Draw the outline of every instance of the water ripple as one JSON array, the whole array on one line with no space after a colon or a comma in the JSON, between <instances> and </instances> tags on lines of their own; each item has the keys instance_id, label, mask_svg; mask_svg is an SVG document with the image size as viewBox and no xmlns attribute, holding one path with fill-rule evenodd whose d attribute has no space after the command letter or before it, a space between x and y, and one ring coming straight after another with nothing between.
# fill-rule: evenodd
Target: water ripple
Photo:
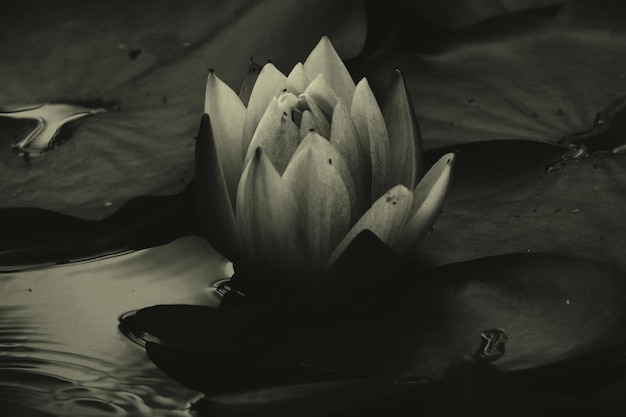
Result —
<instances>
[{"instance_id":1,"label":"water ripple","mask_svg":"<svg viewBox=\"0 0 626 417\"><path fill-rule=\"evenodd\" d=\"M210 282L224 277L224 261L199 238L185 238L164 246L113 258L46 269L27 270L0 276L0 293L2 297L0 308L0 415L5 416L62 417L89 416L192 416L188 405L200 395L169 379L149 361L144 350L124 337L117 329L119 315L126 311L160 303L211 303Z\"/></svg>"}]
</instances>

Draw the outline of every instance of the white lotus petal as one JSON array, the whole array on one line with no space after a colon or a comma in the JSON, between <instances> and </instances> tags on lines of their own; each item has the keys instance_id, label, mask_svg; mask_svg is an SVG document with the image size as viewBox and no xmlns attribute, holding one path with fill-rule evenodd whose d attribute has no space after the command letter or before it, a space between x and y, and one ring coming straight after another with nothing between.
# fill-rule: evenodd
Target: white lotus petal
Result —
<instances>
[{"instance_id":1,"label":"white lotus petal","mask_svg":"<svg viewBox=\"0 0 626 417\"><path fill-rule=\"evenodd\" d=\"M244 123L242 140L243 154L247 153L250 142L255 131L270 102L273 97L278 97L284 90L286 81L286 77L271 63L267 63L260 72L252 91L246 113Z\"/></svg>"},{"instance_id":2,"label":"white lotus petal","mask_svg":"<svg viewBox=\"0 0 626 417\"><path fill-rule=\"evenodd\" d=\"M300 139L303 140L309 133L315 132L319 134L319 129L316 120L311 111L305 110L302 114L300 125Z\"/></svg>"},{"instance_id":3,"label":"white lotus petal","mask_svg":"<svg viewBox=\"0 0 626 417\"><path fill-rule=\"evenodd\" d=\"M257 79L262 69L262 66L251 58L243 81L238 95L240 99L244 106L248 106L251 94Z\"/></svg>"},{"instance_id":4,"label":"white lotus petal","mask_svg":"<svg viewBox=\"0 0 626 417\"><path fill-rule=\"evenodd\" d=\"M332 118L330 138L330 142L339 152L345 160L350 170L355 185L357 205L355 212L357 216L360 216L370 204L370 196L371 172L367 170L367 166L364 162L368 156L366 151L361 146L358 134L347 109L342 103L338 103L335 107Z\"/></svg>"},{"instance_id":5,"label":"white lotus petal","mask_svg":"<svg viewBox=\"0 0 626 417\"><path fill-rule=\"evenodd\" d=\"M196 141L195 157L196 175L194 183L197 215L200 227L209 242L222 254L233 262L242 259L242 245L237 228L233 207L226 182L223 175L220 157L214 137L210 119L208 115L203 115Z\"/></svg>"},{"instance_id":6,"label":"white lotus petal","mask_svg":"<svg viewBox=\"0 0 626 417\"><path fill-rule=\"evenodd\" d=\"M306 73L310 79L315 79L319 74L323 74L331 88L344 103L350 103L354 93L355 85L353 80L343 62L338 55L327 37L324 35L320 41L310 54L303 65Z\"/></svg>"},{"instance_id":7,"label":"white lotus petal","mask_svg":"<svg viewBox=\"0 0 626 417\"><path fill-rule=\"evenodd\" d=\"M288 74L286 84L287 91L292 93L296 95L299 95L304 92L311 81L307 76L304 70L303 64L299 62L299 63L295 65L291 72Z\"/></svg>"},{"instance_id":8,"label":"white lotus petal","mask_svg":"<svg viewBox=\"0 0 626 417\"><path fill-rule=\"evenodd\" d=\"M389 175L389 184L403 184L409 188L414 189L423 173L422 150L422 142L418 124L411 102L408 96L404 81L400 72L396 71L381 110L386 123L389 136L391 165Z\"/></svg>"},{"instance_id":9,"label":"white lotus petal","mask_svg":"<svg viewBox=\"0 0 626 417\"><path fill-rule=\"evenodd\" d=\"M293 120L292 113L292 109L296 107L298 102L298 97L292 93L286 92L286 91L281 93L278 97L278 101L279 107L281 112L288 117Z\"/></svg>"},{"instance_id":10,"label":"white lotus petal","mask_svg":"<svg viewBox=\"0 0 626 417\"><path fill-rule=\"evenodd\" d=\"M244 161L245 165L252 158L257 148L262 147L267 155L274 165L278 172L282 175L290 159L300 143L299 130L288 114L282 111L277 98L272 99L255 132Z\"/></svg>"},{"instance_id":11,"label":"white lotus petal","mask_svg":"<svg viewBox=\"0 0 626 417\"><path fill-rule=\"evenodd\" d=\"M326 139L315 132L311 132L304 138L295 153L287 168L291 165L298 154L309 147L314 147L319 160L322 160L333 165L333 168L338 172L342 179L347 191L350 203L351 221L353 223L358 215L357 210L357 198L355 184L348 165L345 160L336 148ZM323 195L318 198L324 198L327 196Z\"/></svg>"},{"instance_id":12,"label":"white lotus petal","mask_svg":"<svg viewBox=\"0 0 626 417\"><path fill-rule=\"evenodd\" d=\"M371 208L367 211L351 229L333 252L328 262L327 266L332 265L355 237L364 230L370 230L380 238L383 242L389 246L393 246L397 239L410 213L413 199L413 193L408 189L402 185L397 185L375 201Z\"/></svg>"},{"instance_id":13,"label":"white lotus petal","mask_svg":"<svg viewBox=\"0 0 626 417\"><path fill-rule=\"evenodd\" d=\"M335 107L339 99L332 89L330 88L325 79L323 74L319 74L308 86L305 91L304 94L314 99L324 113L329 119L331 118Z\"/></svg>"},{"instance_id":14,"label":"white lotus petal","mask_svg":"<svg viewBox=\"0 0 626 417\"><path fill-rule=\"evenodd\" d=\"M205 97L204 112L209 115L214 139L222 169L232 204L234 205L236 196L237 185L243 169L243 161L241 135L245 114L245 108L236 93L222 81L211 71L207 79Z\"/></svg>"},{"instance_id":15,"label":"white lotus petal","mask_svg":"<svg viewBox=\"0 0 626 417\"><path fill-rule=\"evenodd\" d=\"M306 94L300 94L299 99L298 108L302 111L309 110L314 117L315 121L315 125L317 129L317 133L324 137L328 139L330 136L330 126L329 117L327 117L313 98Z\"/></svg>"},{"instance_id":16,"label":"white lotus petal","mask_svg":"<svg viewBox=\"0 0 626 417\"><path fill-rule=\"evenodd\" d=\"M452 171L453 163L456 156L452 153L448 153L441 157L425 175L420 182L414 191L413 196L413 204L410 215L397 242L392 247L399 252L404 252L417 243L428 231L434 223L440 212L444 202Z\"/></svg>"},{"instance_id":17,"label":"white lotus petal","mask_svg":"<svg viewBox=\"0 0 626 417\"><path fill-rule=\"evenodd\" d=\"M306 244L305 255L308 261L306 266L316 277L321 274L332 251L347 232L350 226L351 212L351 204L348 190L341 175L337 169L339 154L332 151L336 159L329 158L329 149L332 145L318 135L313 135L308 136L299 147L284 174L283 178L289 185L295 197L299 207L300 219Z\"/></svg>"},{"instance_id":18,"label":"white lotus petal","mask_svg":"<svg viewBox=\"0 0 626 417\"><path fill-rule=\"evenodd\" d=\"M375 97L366 79L362 79L357 86L352 100L351 115L364 148L367 142L370 155L372 183L371 186L371 202L377 199L391 186L396 184L389 184L388 174L390 163L389 159L390 149L388 134L385 122Z\"/></svg>"},{"instance_id":19,"label":"white lotus petal","mask_svg":"<svg viewBox=\"0 0 626 417\"><path fill-rule=\"evenodd\" d=\"M303 278L300 272L305 259L302 253L303 245L300 218L295 197L287 183L280 176L261 148L257 148L243 172L237 195L237 221L249 267L257 270L260 275L268 273L285 282L293 285Z\"/></svg>"}]
</instances>

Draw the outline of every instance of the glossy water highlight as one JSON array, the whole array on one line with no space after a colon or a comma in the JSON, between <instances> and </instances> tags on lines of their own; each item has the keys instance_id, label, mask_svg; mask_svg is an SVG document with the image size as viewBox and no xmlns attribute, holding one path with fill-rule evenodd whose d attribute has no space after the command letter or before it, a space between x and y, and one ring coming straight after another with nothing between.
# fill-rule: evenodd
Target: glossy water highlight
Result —
<instances>
[{"instance_id":1,"label":"glossy water highlight","mask_svg":"<svg viewBox=\"0 0 626 417\"><path fill-rule=\"evenodd\" d=\"M0 111L0 117L11 119L17 121L25 121L34 124L13 146L16 151L22 155L37 156L54 147L55 142L62 128L74 121L93 115L107 111L104 107L98 106L88 106L81 104L59 103L47 103L43 104Z\"/></svg>"}]
</instances>

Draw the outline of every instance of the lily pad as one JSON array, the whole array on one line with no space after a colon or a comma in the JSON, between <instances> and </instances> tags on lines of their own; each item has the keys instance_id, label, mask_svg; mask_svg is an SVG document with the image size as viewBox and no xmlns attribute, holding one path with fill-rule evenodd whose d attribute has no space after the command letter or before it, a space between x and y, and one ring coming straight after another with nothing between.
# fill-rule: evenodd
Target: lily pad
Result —
<instances>
[{"instance_id":1,"label":"lily pad","mask_svg":"<svg viewBox=\"0 0 626 417\"><path fill-rule=\"evenodd\" d=\"M299 5L278 1L225 3L192 1L170 1L106 2L95 5L71 1L57 2L53 5L37 1L27 2L2 14L0 50L3 58L0 70L3 86L0 96L0 109L5 110L51 102L79 103L93 105L105 104L109 111L76 121L61 136L68 141L53 152L25 161L11 154L11 145L25 130L5 121L0 127L2 138L0 145L0 207L40 207L84 218L101 219L111 214L129 199L136 196L173 194L184 188L192 178L194 138L203 109L204 88L209 67L215 69L225 81L236 87L242 82L251 55L259 60L272 59L278 64L292 64L303 57L324 33L334 36L334 42L345 58L355 56L363 45L365 31L364 12L359 2L319 2Z\"/></svg>"},{"instance_id":2,"label":"lily pad","mask_svg":"<svg viewBox=\"0 0 626 417\"><path fill-rule=\"evenodd\" d=\"M330 304L323 304L329 290L323 285L310 295L319 301L304 308L276 308L259 311L231 310L175 305L150 307L124 319L121 324L144 336L149 357L169 375L182 383L207 394L206 403L244 412L247 401L261 401L259 405L291 410L298 406L285 400L324 392L326 397L333 396L334 389L366 392L368 384L380 384L383 402L390 401L389 396L410 392L422 402L412 402L413 409L425 410L434 396L424 382L441 379L435 386L439 393L432 406L443 410L450 402L437 397L465 398L466 404L488 404L490 392L480 392L471 398L463 397L460 390L474 380L480 383L476 390L492 390L502 383L503 397L498 403L504 405L514 400L529 407L537 400L540 407L563 407L563 400L555 400L560 396L572 399L595 396L607 391L611 383L624 379L623 371L607 374L609 364L615 362L626 341L621 331L626 315L621 302L626 292L626 275L614 266L584 259L560 255L517 254L455 264L427 271L416 269L388 252L382 251L373 235L364 234L351 246L327 281L337 283ZM482 334L492 329L502 329L508 338L504 355L487 364L480 354ZM379 270L389 266L390 278L387 288L368 285L381 278ZM215 329L211 332L184 332L183 328ZM600 379L589 379L583 388L583 375L592 376L596 372ZM357 286L356 277L362 277L366 282L364 289ZM457 367L456 363L471 358L469 366ZM369 403L364 399L350 405L354 407ZM367 262L358 256L364 252L369 254ZM348 266L352 267L353 275L344 274ZM580 384L567 383L578 378ZM395 383L394 390L384 384Z\"/></svg>"},{"instance_id":3,"label":"lily pad","mask_svg":"<svg viewBox=\"0 0 626 417\"><path fill-rule=\"evenodd\" d=\"M625 266L624 251L626 247L626 236L619 230L626 230L626 225L622 210L626 197L626 155L602 153L582 155L575 150L534 142L501 141L488 143L479 143L459 148L456 170L443 211L431 231L415 248L413 255L431 265L441 265L453 262L512 252L559 252L593 258Z\"/></svg>"},{"instance_id":4,"label":"lily pad","mask_svg":"<svg viewBox=\"0 0 626 417\"><path fill-rule=\"evenodd\" d=\"M532 0L528 1L520 0L500 0L496 1L482 0L447 0L436 2L431 2L424 0L404 0L404 2L423 15L430 21L442 27L449 29L459 29L471 26L485 20L523 10L544 8L551 6L557 6L567 2L570 0Z\"/></svg>"},{"instance_id":5,"label":"lily pad","mask_svg":"<svg viewBox=\"0 0 626 417\"><path fill-rule=\"evenodd\" d=\"M503 16L445 36L416 50L409 50L411 44L399 39L401 50L396 49L358 65L377 91L383 91L393 70L400 69L405 78L427 147L445 146L449 144L501 139L528 139L554 143L564 136L589 129L596 113L626 93L626 76L622 70L626 64L624 27L622 23L626 17L626 8L618 1L574 1L556 9L528 11Z\"/></svg>"}]
</instances>

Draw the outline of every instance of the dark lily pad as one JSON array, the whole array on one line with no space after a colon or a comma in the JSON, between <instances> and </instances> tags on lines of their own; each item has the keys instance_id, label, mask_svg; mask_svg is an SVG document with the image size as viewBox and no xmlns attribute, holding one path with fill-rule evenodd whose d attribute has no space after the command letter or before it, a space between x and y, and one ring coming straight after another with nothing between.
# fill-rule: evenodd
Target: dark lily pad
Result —
<instances>
[{"instance_id":1,"label":"dark lily pad","mask_svg":"<svg viewBox=\"0 0 626 417\"><path fill-rule=\"evenodd\" d=\"M220 416L233 415L242 416L266 415L365 416L392 415L397 417L404 416L424 415L428 417L453 415L457 416L476 417L485 415L540 416L566 414L576 416L594 415L603 416L618 416L624 406L623 399L614 395L615 387L624 383L624 368L613 373L621 375L615 386L611 386L612 379L603 374L589 370L614 365L610 360L580 362L566 371L556 372L547 368L537 369L526 375L502 372L493 366L478 362L462 361L451 365L443 379L438 382L418 383L352 380L346 380L285 386L207 397L194 404L194 409L201 415ZM572 387L581 382L587 386L592 383L600 390L591 394L589 390L582 396ZM558 395L553 392L555 388L569 387L560 391Z\"/></svg>"},{"instance_id":2,"label":"dark lily pad","mask_svg":"<svg viewBox=\"0 0 626 417\"><path fill-rule=\"evenodd\" d=\"M352 247L337 270L329 272L329 280L337 281L335 299L344 298L344 303L331 302L325 305L327 291L312 291L309 303L296 306L276 306L264 312L214 311L208 308L200 315L191 314L191 307L171 306L148 308L127 319L132 327L157 335L157 339L147 345L148 355L174 378L210 393L220 390L238 391L251 388L249 381L270 386L288 383L289 379L278 370L288 370L287 375L305 375L309 369L318 370L327 377L354 377L399 380L439 379L454 361L469 357L484 361L481 351L481 334L499 328L507 335L506 350L491 363L503 370L529 369L617 347L626 343L626 337L621 330L626 320L626 312L621 301L626 294L626 274L614 266L576 257L545 254L513 254L460 263L420 272L396 258L403 267L396 269L386 261L393 258L391 254L371 260L388 266L390 274L399 274L395 279L374 269L369 277L367 267L353 257L369 245L377 246L374 236L366 233ZM391 278L389 287L366 287L358 297L353 297L352 289L359 278L369 283L382 278ZM208 335L180 337L178 328L187 328L189 323L198 328L217 330L213 336ZM353 264L353 274L345 274L347 264ZM235 383L219 383L235 375ZM278 371L264 375L261 371L271 368ZM196 319L207 318L201 326ZM343 286L341 280L355 284ZM169 325L164 317L171 317Z\"/></svg>"},{"instance_id":3,"label":"dark lily pad","mask_svg":"<svg viewBox=\"0 0 626 417\"><path fill-rule=\"evenodd\" d=\"M0 209L0 227L4 232L0 240L0 269L7 270L36 266L51 265L72 262L165 244L181 236L196 234L197 226L191 209L190 192L183 192L169 196L148 196L131 200L112 215L102 220L87 220L43 209L31 208L10 208Z\"/></svg>"},{"instance_id":4,"label":"dark lily pad","mask_svg":"<svg viewBox=\"0 0 626 417\"><path fill-rule=\"evenodd\" d=\"M431 22L448 29L458 29L467 27L485 20L523 10L544 8L552 6L558 6L567 2L570 0L533 0L529 1L519 0L515 1L461 0L447 0L436 2L431 2L424 0L405 0L403 1L421 14L427 17Z\"/></svg>"},{"instance_id":5,"label":"dark lily pad","mask_svg":"<svg viewBox=\"0 0 626 417\"><path fill-rule=\"evenodd\" d=\"M400 39L402 50L396 50L361 64L362 72L379 91L384 91L390 72L399 67L405 78L421 127L426 147L442 146L454 143L482 141L496 139L528 139L554 143L564 136L589 129L596 113L626 93L626 77L621 69L626 65L626 57L622 52L626 46L623 22L626 17L626 9L620 1L571 1L548 15L543 9L507 15L443 37L439 42L423 45L417 50L407 50L413 44ZM460 8L452 13L462 13Z\"/></svg>"},{"instance_id":6,"label":"dark lily pad","mask_svg":"<svg viewBox=\"0 0 626 417\"><path fill-rule=\"evenodd\" d=\"M416 247L413 255L432 265L442 265L447 263L513 252L558 252L591 257L625 266L623 254L626 247L626 236L619 230L626 230L626 225L622 210L626 197L626 156L599 153L577 157L579 151L538 143L502 141L468 146L459 149L455 172L444 208L433 229Z\"/></svg>"}]
</instances>

